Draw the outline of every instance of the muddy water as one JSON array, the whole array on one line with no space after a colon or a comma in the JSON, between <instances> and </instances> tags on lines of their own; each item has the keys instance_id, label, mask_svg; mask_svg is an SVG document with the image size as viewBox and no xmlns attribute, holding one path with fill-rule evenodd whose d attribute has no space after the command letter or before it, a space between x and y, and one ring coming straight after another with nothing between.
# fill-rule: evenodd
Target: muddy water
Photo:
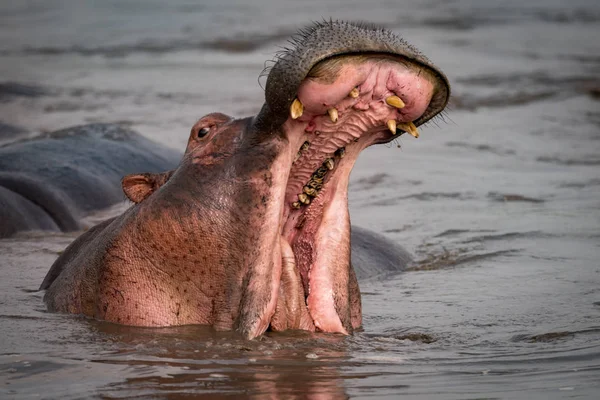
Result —
<instances>
[{"instance_id":1,"label":"muddy water","mask_svg":"<svg viewBox=\"0 0 600 400\"><path fill-rule=\"evenodd\" d=\"M91 121L118 121L168 145L183 149L189 128L198 116L216 110L242 116L257 112L263 97L257 78L265 63L296 28L322 17L370 20L395 30L428 54L450 76L455 96L446 116L423 128L419 140L403 137L395 143L366 150L359 160L351 180L351 214L354 223L388 235L414 253L416 262L407 273L362 283L365 331L348 338L297 333L269 335L250 343L200 327L137 329L46 313L37 288L50 265L75 234L30 233L0 241L0 398L125 398L129 397L188 398L193 395L319 398L371 397L448 398L597 398L600 388L600 40L600 2L590 1L348 1L342 9L337 2L252 2L214 1L199 5L186 1L123 1L85 2L48 0L0 4L0 120L38 132ZM122 205L89 217L90 224L123 209Z\"/></svg>"}]
</instances>

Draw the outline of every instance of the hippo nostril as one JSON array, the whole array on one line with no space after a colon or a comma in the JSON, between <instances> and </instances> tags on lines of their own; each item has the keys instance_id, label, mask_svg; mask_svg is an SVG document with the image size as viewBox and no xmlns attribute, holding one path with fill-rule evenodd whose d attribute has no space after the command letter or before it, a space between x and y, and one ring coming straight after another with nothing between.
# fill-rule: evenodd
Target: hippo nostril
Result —
<instances>
[{"instance_id":1,"label":"hippo nostril","mask_svg":"<svg viewBox=\"0 0 600 400\"><path fill-rule=\"evenodd\" d=\"M206 127L204 127L198 131L198 135L196 135L200 138L203 138L205 136L210 132L210 128Z\"/></svg>"}]
</instances>

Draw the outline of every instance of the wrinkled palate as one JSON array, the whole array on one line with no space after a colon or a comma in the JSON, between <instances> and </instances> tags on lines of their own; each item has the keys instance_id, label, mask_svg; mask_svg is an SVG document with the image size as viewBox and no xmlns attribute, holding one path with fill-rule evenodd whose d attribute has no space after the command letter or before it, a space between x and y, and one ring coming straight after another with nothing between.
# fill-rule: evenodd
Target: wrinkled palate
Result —
<instances>
[{"instance_id":1,"label":"wrinkled palate","mask_svg":"<svg viewBox=\"0 0 600 400\"><path fill-rule=\"evenodd\" d=\"M291 246L310 315L317 329L330 332L350 333L358 322L351 322L354 310L347 309L348 299L350 252L349 234L350 226L347 203L347 189L350 172L361 150L373 144L387 142L405 132L417 138L420 134L413 122L425 113L437 91L436 78L428 68L411 63L403 58L384 55L360 56L343 56L323 61L312 69L308 78L301 85L289 111L290 115L284 126L293 154L282 210L281 237Z\"/></svg>"}]
</instances>

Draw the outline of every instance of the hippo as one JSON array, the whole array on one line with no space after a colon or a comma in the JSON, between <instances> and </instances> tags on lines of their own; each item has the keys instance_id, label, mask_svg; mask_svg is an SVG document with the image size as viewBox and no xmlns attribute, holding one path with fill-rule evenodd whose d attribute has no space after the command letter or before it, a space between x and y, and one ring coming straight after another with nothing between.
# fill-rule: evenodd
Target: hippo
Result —
<instances>
[{"instance_id":1,"label":"hippo","mask_svg":"<svg viewBox=\"0 0 600 400\"><path fill-rule=\"evenodd\" d=\"M365 24L329 21L306 27L292 41L293 47L281 52L267 74L264 105L256 116L237 119L217 112L199 120L192 130L188 150L175 170L160 175L140 174L124 178L123 189L136 203L122 214L87 231L56 260L42 286L49 311L79 314L121 324L152 327L197 324L211 325L215 330L233 330L249 340L271 330L299 329L348 335L362 326L361 293L352 260L362 260L351 251L351 228L348 207L348 184L350 172L360 152L370 145L387 143L405 132L418 138L418 127L438 115L446 106L451 91L446 76L423 55L390 31ZM377 235L362 235L361 251L364 256L370 240L385 245Z\"/></svg>"},{"instance_id":2,"label":"hippo","mask_svg":"<svg viewBox=\"0 0 600 400\"><path fill-rule=\"evenodd\" d=\"M123 200L123 195L117 183L122 176L142 169L155 172L175 167L180 159L180 153L160 145L131 130L112 124L92 124L73 127L29 138L22 129L2 124L3 138L9 142L0 148L0 239L25 230L74 231L82 229L80 218L87 213L107 207Z\"/></svg>"}]
</instances>

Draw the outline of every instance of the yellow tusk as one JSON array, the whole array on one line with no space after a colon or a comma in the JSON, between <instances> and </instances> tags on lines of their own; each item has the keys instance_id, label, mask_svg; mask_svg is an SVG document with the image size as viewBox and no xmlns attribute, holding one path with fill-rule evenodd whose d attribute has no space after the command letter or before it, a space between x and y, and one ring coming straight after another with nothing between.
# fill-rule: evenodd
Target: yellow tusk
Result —
<instances>
[{"instance_id":1,"label":"yellow tusk","mask_svg":"<svg viewBox=\"0 0 600 400\"><path fill-rule=\"evenodd\" d=\"M335 123L337 122L338 118L338 110L335 108L330 108L329 110L328 108L328 113L332 122Z\"/></svg>"},{"instance_id":2,"label":"yellow tusk","mask_svg":"<svg viewBox=\"0 0 600 400\"><path fill-rule=\"evenodd\" d=\"M303 115L303 105L297 97L293 102L290 107L290 112L292 119L296 119Z\"/></svg>"},{"instance_id":3,"label":"yellow tusk","mask_svg":"<svg viewBox=\"0 0 600 400\"><path fill-rule=\"evenodd\" d=\"M360 95L358 88L355 87L349 94L350 97L355 98L359 97L359 93Z\"/></svg>"},{"instance_id":4,"label":"yellow tusk","mask_svg":"<svg viewBox=\"0 0 600 400\"><path fill-rule=\"evenodd\" d=\"M387 121L387 126L388 128L392 133L394 136L396 133L397 124L395 120L392 119Z\"/></svg>"},{"instance_id":5,"label":"yellow tusk","mask_svg":"<svg viewBox=\"0 0 600 400\"><path fill-rule=\"evenodd\" d=\"M412 135L413 137L417 138L419 137L419 133L417 128L412 121L407 123L400 123L398 127Z\"/></svg>"},{"instance_id":6,"label":"yellow tusk","mask_svg":"<svg viewBox=\"0 0 600 400\"><path fill-rule=\"evenodd\" d=\"M397 96L393 95L386 98L386 103L391 106L396 108L400 109L405 107L405 103Z\"/></svg>"},{"instance_id":7,"label":"yellow tusk","mask_svg":"<svg viewBox=\"0 0 600 400\"><path fill-rule=\"evenodd\" d=\"M414 124L413 122L409 122L408 125L410 129L409 133L416 138L420 137L419 136L419 132L417 128Z\"/></svg>"}]
</instances>

